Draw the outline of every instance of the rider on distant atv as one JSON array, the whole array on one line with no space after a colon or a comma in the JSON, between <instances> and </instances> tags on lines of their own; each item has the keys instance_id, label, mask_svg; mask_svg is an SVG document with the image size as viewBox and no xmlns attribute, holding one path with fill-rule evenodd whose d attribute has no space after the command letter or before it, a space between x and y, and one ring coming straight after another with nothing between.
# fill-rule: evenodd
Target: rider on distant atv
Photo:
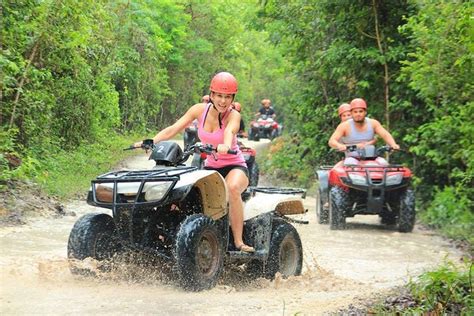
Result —
<instances>
[{"instance_id":1,"label":"rider on distant atv","mask_svg":"<svg viewBox=\"0 0 474 316\"><path fill-rule=\"evenodd\" d=\"M352 119L340 123L328 141L329 146L340 151L346 151L348 145L357 145L358 148L363 148L367 145L372 145L375 141L375 134L379 135L389 146L396 150L400 148L392 136L377 120L366 118L367 112L367 104L362 98L356 98L350 102ZM358 164L358 154L355 150L354 152L346 152L345 164Z\"/></svg>"},{"instance_id":2,"label":"rider on distant atv","mask_svg":"<svg viewBox=\"0 0 474 316\"><path fill-rule=\"evenodd\" d=\"M338 110L338 114L342 122L349 120L351 118L352 118L351 112L351 108L350 104L346 103L342 103L339 107Z\"/></svg>"},{"instance_id":3,"label":"rider on distant atv","mask_svg":"<svg viewBox=\"0 0 474 316\"><path fill-rule=\"evenodd\" d=\"M274 119L276 115L274 110L272 106L271 108L271 103L270 99L263 99L261 102L262 106L259 110L255 115L257 117L261 116L262 115L266 115Z\"/></svg>"},{"instance_id":4,"label":"rider on distant atv","mask_svg":"<svg viewBox=\"0 0 474 316\"><path fill-rule=\"evenodd\" d=\"M245 132L245 124L242 116L241 115L240 124L239 130L237 134L238 136L247 137L247 136ZM238 102L233 102L233 107L236 111L240 113L241 111L241 104Z\"/></svg>"}]
</instances>

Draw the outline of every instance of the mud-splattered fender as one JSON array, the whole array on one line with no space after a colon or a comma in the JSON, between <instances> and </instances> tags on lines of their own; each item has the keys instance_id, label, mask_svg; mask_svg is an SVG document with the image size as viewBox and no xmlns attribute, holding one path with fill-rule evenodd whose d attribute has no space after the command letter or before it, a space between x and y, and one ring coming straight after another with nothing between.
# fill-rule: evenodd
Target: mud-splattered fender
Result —
<instances>
[{"instance_id":1,"label":"mud-splattered fender","mask_svg":"<svg viewBox=\"0 0 474 316\"><path fill-rule=\"evenodd\" d=\"M228 195L224 179L218 172L210 170L200 170L182 175L181 176L174 189L191 186L197 188L201 195L203 206L204 214L216 220L226 215L228 211L227 205Z\"/></svg>"}]
</instances>

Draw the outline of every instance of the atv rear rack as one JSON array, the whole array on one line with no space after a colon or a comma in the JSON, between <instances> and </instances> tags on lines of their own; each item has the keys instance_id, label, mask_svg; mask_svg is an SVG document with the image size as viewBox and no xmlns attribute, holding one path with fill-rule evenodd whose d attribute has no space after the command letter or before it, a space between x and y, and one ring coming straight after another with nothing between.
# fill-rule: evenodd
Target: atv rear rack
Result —
<instances>
[{"instance_id":1,"label":"atv rear rack","mask_svg":"<svg viewBox=\"0 0 474 316\"><path fill-rule=\"evenodd\" d=\"M129 180L146 179L160 177L172 177L177 176L193 171L197 169L196 167L190 167L184 166L182 167L166 169L138 170L126 170L114 171L98 176L97 179L111 179L112 176L114 180Z\"/></svg>"},{"instance_id":2,"label":"atv rear rack","mask_svg":"<svg viewBox=\"0 0 474 316\"><path fill-rule=\"evenodd\" d=\"M251 193L255 193L257 192L267 194L279 194L292 195L301 194L302 198L306 198L306 190L304 189L299 188L271 187L265 187L261 186L263 187L249 187L248 189Z\"/></svg>"}]
</instances>

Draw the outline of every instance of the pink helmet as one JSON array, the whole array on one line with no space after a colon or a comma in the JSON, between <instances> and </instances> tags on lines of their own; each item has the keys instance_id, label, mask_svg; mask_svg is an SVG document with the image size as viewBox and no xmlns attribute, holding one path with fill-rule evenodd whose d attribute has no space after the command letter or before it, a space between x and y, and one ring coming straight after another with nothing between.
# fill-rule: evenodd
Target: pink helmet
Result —
<instances>
[{"instance_id":1,"label":"pink helmet","mask_svg":"<svg viewBox=\"0 0 474 316\"><path fill-rule=\"evenodd\" d=\"M204 95L201 100L202 103L207 103L211 100L210 99L209 95Z\"/></svg>"},{"instance_id":2,"label":"pink helmet","mask_svg":"<svg viewBox=\"0 0 474 316\"><path fill-rule=\"evenodd\" d=\"M367 110L367 105L365 101L361 98L356 98L352 100L350 104L351 108L351 110L358 108L362 108L366 110Z\"/></svg>"},{"instance_id":3,"label":"pink helmet","mask_svg":"<svg viewBox=\"0 0 474 316\"><path fill-rule=\"evenodd\" d=\"M234 102L233 105L233 107L236 111L241 112L241 104L238 102Z\"/></svg>"},{"instance_id":4,"label":"pink helmet","mask_svg":"<svg viewBox=\"0 0 474 316\"><path fill-rule=\"evenodd\" d=\"M351 110L351 105L347 103L344 103L340 105L338 109L338 114L340 117L343 113Z\"/></svg>"},{"instance_id":5,"label":"pink helmet","mask_svg":"<svg viewBox=\"0 0 474 316\"><path fill-rule=\"evenodd\" d=\"M229 94L236 94L238 90L238 84L236 78L231 74L227 72L221 72L217 74L216 74L211 81L210 86L210 90L213 92Z\"/></svg>"}]
</instances>

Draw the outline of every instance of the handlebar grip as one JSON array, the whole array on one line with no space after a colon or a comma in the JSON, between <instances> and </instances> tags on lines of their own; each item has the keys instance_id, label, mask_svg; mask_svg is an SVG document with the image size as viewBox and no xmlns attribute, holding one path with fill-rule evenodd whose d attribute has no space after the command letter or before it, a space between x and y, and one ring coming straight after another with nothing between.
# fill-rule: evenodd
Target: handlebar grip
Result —
<instances>
[{"instance_id":1,"label":"handlebar grip","mask_svg":"<svg viewBox=\"0 0 474 316\"><path fill-rule=\"evenodd\" d=\"M132 150L136 149L137 148L133 146L135 145L131 145L127 148L123 149L123 151Z\"/></svg>"},{"instance_id":2,"label":"handlebar grip","mask_svg":"<svg viewBox=\"0 0 474 316\"><path fill-rule=\"evenodd\" d=\"M351 152L354 151L358 150L357 149L357 145L349 145L351 146L346 146L346 149Z\"/></svg>"},{"instance_id":3,"label":"handlebar grip","mask_svg":"<svg viewBox=\"0 0 474 316\"><path fill-rule=\"evenodd\" d=\"M229 154L236 155L237 154L237 150L228 150L227 153Z\"/></svg>"}]
</instances>

